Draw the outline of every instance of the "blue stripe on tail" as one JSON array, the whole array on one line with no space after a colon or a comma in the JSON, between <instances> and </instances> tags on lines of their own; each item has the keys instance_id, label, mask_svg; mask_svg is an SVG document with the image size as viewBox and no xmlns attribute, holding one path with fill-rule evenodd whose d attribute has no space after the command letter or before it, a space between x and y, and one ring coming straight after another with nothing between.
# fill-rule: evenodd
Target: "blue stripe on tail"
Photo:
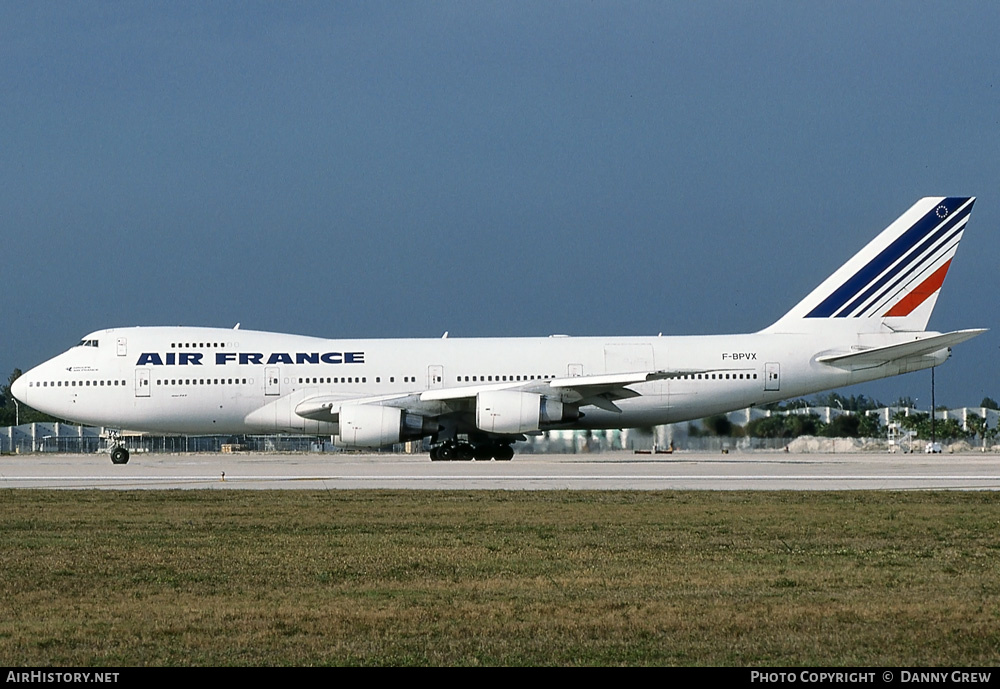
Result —
<instances>
[{"instance_id":1,"label":"blue stripe on tail","mask_svg":"<svg viewBox=\"0 0 1000 689\"><path fill-rule=\"evenodd\" d=\"M970 197L949 197L944 199L893 242L807 314L806 318L844 317L886 281L910 263L901 264L875 285L870 285L876 278L924 239L947 218L947 222L920 248L923 249L961 221L971 213L971 204L958 215L954 212L968 201ZM917 258L921 252L914 252L912 259ZM850 308L841 310L851 301ZM866 290L864 294L859 294L862 290Z\"/></svg>"}]
</instances>

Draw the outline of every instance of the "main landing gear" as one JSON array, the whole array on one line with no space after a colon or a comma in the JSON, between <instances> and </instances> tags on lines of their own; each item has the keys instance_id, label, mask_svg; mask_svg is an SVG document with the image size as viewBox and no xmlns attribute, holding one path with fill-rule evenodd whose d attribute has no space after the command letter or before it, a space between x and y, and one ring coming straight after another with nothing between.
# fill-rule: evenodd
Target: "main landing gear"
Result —
<instances>
[{"instance_id":1,"label":"main landing gear","mask_svg":"<svg viewBox=\"0 0 1000 689\"><path fill-rule=\"evenodd\" d=\"M118 465L123 465L128 463L130 455L122 440L118 431L108 431L108 439L111 446L110 453L110 457L113 464Z\"/></svg>"},{"instance_id":2,"label":"main landing gear","mask_svg":"<svg viewBox=\"0 0 1000 689\"><path fill-rule=\"evenodd\" d=\"M447 441L443 444L430 448L430 461L488 461L492 459L499 461L510 461L514 455L514 451L510 444L502 443L491 443L476 445L467 442Z\"/></svg>"}]
</instances>

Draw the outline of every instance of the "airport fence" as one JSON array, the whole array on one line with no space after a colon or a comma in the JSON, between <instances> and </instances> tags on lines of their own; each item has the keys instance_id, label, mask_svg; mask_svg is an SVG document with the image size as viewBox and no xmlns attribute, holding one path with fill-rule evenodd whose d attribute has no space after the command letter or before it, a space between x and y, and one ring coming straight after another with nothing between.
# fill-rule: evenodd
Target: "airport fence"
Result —
<instances>
[{"instance_id":1,"label":"airport fence","mask_svg":"<svg viewBox=\"0 0 1000 689\"><path fill-rule=\"evenodd\" d=\"M868 439L800 437L796 438L769 438L675 435L669 426L645 429L594 431L553 431L530 437L516 446L518 454L598 454L608 452L658 452L749 453L762 451L804 453L872 452L923 452L924 442L916 441L894 447L884 438ZM334 446L331 438L291 435L251 435L163 436L126 433L120 438L131 453L200 453L231 452L289 453L346 452ZM0 427L0 454L50 453L88 454L108 451L107 429L58 423L35 423L12 427ZM420 453L429 450L429 441L398 444L380 451L388 453ZM965 452L980 449L963 440L941 446L943 452ZM984 451L996 451L992 445Z\"/></svg>"}]
</instances>

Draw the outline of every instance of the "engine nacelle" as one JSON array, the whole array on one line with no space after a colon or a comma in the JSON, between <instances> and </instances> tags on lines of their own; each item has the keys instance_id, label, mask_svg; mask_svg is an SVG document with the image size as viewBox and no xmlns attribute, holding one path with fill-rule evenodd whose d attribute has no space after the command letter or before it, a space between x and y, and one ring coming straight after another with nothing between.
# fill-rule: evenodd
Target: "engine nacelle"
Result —
<instances>
[{"instance_id":1,"label":"engine nacelle","mask_svg":"<svg viewBox=\"0 0 1000 689\"><path fill-rule=\"evenodd\" d=\"M421 416L407 413L400 408L367 404L347 405L340 408L339 417L339 434L334 437L335 445L343 447L380 447L432 434L438 430L437 424L431 420Z\"/></svg>"},{"instance_id":2,"label":"engine nacelle","mask_svg":"<svg viewBox=\"0 0 1000 689\"><path fill-rule=\"evenodd\" d=\"M517 391L502 390L482 392L477 395L476 416L476 425L480 430L501 434L515 434L538 431L543 424L557 423L579 417L576 409L561 402L538 394Z\"/></svg>"}]
</instances>

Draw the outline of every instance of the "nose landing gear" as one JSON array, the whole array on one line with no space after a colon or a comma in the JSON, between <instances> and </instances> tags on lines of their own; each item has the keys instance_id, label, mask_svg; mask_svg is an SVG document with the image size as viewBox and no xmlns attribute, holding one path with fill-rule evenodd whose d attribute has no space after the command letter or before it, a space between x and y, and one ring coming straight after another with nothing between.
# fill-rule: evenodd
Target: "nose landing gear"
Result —
<instances>
[{"instance_id":1,"label":"nose landing gear","mask_svg":"<svg viewBox=\"0 0 1000 689\"><path fill-rule=\"evenodd\" d=\"M129 452L125 446L118 431L108 431L108 439L110 446L110 457L113 464L118 465L123 465L128 463L130 456Z\"/></svg>"},{"instance_id":2,"label":"nose landing gear","mask_svg":"<svg viewBox=\"0 0 1000 689\"><path fill-rule=\"evenodd\" d=\"M112 464L127 464L130 456L128 450L123 447L119 446L112 449L111 454L110 452Z\"/></svg>"}]
</instances>

